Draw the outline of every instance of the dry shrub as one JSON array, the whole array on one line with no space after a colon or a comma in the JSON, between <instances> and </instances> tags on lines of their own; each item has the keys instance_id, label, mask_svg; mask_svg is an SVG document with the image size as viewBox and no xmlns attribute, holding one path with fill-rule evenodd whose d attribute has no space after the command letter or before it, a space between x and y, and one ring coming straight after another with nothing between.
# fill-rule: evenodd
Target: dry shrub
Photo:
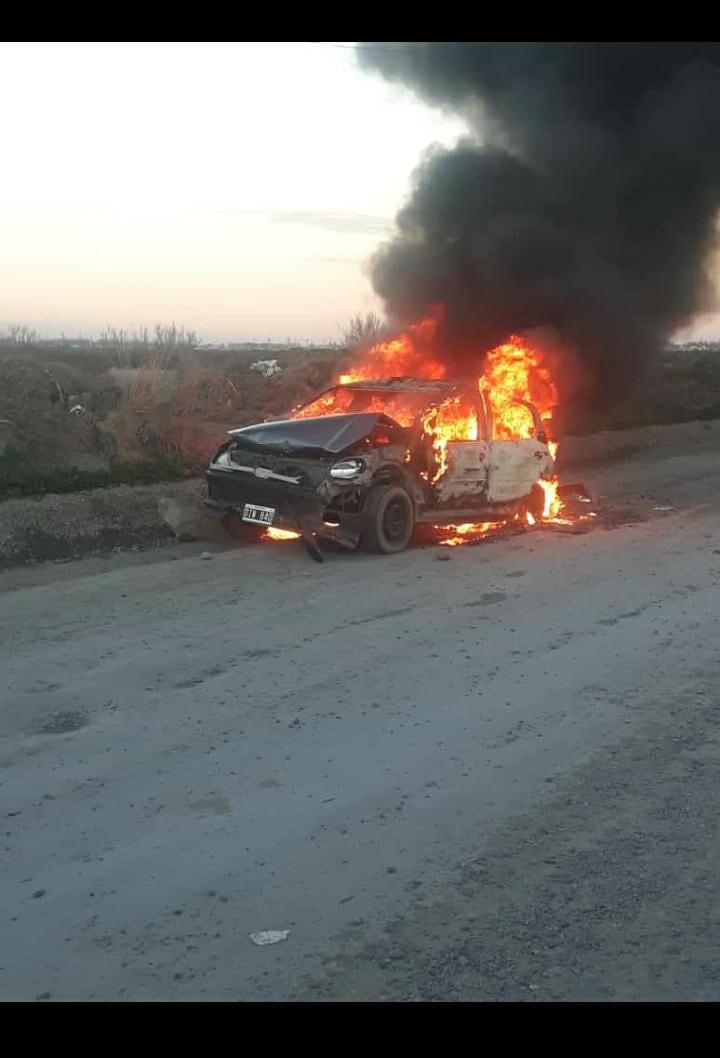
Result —
<instances>
[{"instance_id":1,"label":"dry shrub","mask_svg":"<svg viewBox=\"0 0 720 1058\"><path fill-rule=\"evenodd\" d=\"M373 311L364 316L358 315L350 319L343 333L344 343L347 348L355 353L363 353L379 342L387 340L390 336L390 332L386 323Z\"/></svg>"},{"instance_id":2,"label":"dry shrub","mask_svg":"<svg viewBox=\"0 0 720 1058\"><path fill-rule=\"evenodd\" d=\"M211 354L185 351L181 357L174 356L171 370L167 349L152 348L138 368L114 368L112 374L121 393L117 409L106 420L117 441L119 457L127 460L176 456L189 471L201 470L228 430L289 413L293 407L311 398L330 384L338 366L336 350L301 353L281 361L282 373L269 379L252 369L247 357L217 361Z\"/></svg>"},{"instance_id":3,"label":"dry shrub","mask_svg":"<svg viewBox=\"0 0 720 1058\"><path fill-rule=\"evenodd\" d=\"M136 368L128 367L115 369L115 378L123 384L116 411L108 416L107 424L117 441L119 458L129 460L163 455L161 437L157 429L159 410L169 382L165 376L166 356L163 350L152 349L146 351L142 365Z\"/></svg>"},{"instance_id":4,"label":"dry shrub","mask_svg":"<svg viewBox=\"0 0 720 1058\"><path fill-rule=\"evenodd\" d=\"M170 403L174 415L204 418L213 417L218 411L232 409L238 400L238 391L232 379L224 374L218 367L196 359L184 365L180 371L178 383Z\"/></svg>"}]
</instances>

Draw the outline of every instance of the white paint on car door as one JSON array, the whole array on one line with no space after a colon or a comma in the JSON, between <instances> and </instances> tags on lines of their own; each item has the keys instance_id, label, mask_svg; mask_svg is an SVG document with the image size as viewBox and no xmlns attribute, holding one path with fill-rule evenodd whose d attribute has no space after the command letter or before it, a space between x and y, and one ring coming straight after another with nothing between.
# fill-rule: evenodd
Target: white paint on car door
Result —
<instances>
[{"instance_id":1,"label":"white paint on car door","mask_svg":"<svg viewBox=\"0 0 720 1058\"><path fill-rule=\"evenodd\" d=\"M491 445L485 441L449 441L446 448L447 470L438 482L436 487L441 504L462 507L484 500L488 483L488 470Z\"/></svg>"},{"instance_id":2,"label":"white paint on car door","mask_svg":"<svg viewBox=\"0 0 720 1058\"><path fill-rule=\"evenodd\" d=\"M552 474L554 464L547 445L534 439L508 439L506 440L493 440L489 445L488 499L489 503L503 503L521 499L527 496L541 477Z\"/></svg>"}]
</instances>

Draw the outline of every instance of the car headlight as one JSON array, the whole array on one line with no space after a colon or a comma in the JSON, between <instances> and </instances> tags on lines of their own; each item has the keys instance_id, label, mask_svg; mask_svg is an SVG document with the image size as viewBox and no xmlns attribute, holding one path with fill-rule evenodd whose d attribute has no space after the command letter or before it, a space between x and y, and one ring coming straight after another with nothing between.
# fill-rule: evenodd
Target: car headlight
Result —
<instances>
[{"instance_id":1,"label":"car headlight","mask_svg":"<svg viewBox=\"0 0 720 1058\"><path fill-rule=\"evenodd\" d=\"M223 450L216 455L213 459L211 466L216 468L227 469L231 468L231 464L229 452L228 450Z\"/></svg>"},{"instance_id":2,"label":"car headlight","mask_svg":"<svg viewBox=\"0 0 720 1058\"><path fill-rule=\"evenodd\" d=\"M337 480L351 480L364 471L365 467L364 461L360 459L347 459L339 462L333 465L330 471L330 476Z\"/></svg>"}]
</instances>

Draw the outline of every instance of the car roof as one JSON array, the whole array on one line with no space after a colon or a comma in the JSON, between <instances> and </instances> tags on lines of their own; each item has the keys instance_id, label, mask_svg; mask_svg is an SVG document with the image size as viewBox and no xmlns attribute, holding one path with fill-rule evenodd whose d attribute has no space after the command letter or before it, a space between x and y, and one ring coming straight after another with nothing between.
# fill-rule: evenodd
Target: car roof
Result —
<instances>
[{"instance_id":1,"label":"car roof","mask_svg":"<svg viewBox=\"0 0 720 1058\"><path fill-rule=\"evenodd\" d=\"M440 389L451 389L465 384L463 380L433 379L422 379L410 377L398 377L379 379L369 379L348 383L338 383L336 388L353 389L373 389L433 391Z\"/></svg>"}]
</instances>

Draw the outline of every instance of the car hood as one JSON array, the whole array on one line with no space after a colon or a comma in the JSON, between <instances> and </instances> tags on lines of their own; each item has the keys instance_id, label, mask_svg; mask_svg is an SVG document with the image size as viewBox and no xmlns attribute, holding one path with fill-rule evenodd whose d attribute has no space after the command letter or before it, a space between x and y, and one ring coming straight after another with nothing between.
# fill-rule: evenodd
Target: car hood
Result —
<instances>
[{"instance_id":1,"label":"car hood","mask_svg":"<svg viewBox=\"0 0 720 1058\"><path fill-rule=\"evenodd\" d=\"M377 425L403 430L396 422L385 414L372 412L347 414L269 422L229 431L237 446L251 450L310 456L337 456L370 435Z\"/></svg>"}]
</instances>

